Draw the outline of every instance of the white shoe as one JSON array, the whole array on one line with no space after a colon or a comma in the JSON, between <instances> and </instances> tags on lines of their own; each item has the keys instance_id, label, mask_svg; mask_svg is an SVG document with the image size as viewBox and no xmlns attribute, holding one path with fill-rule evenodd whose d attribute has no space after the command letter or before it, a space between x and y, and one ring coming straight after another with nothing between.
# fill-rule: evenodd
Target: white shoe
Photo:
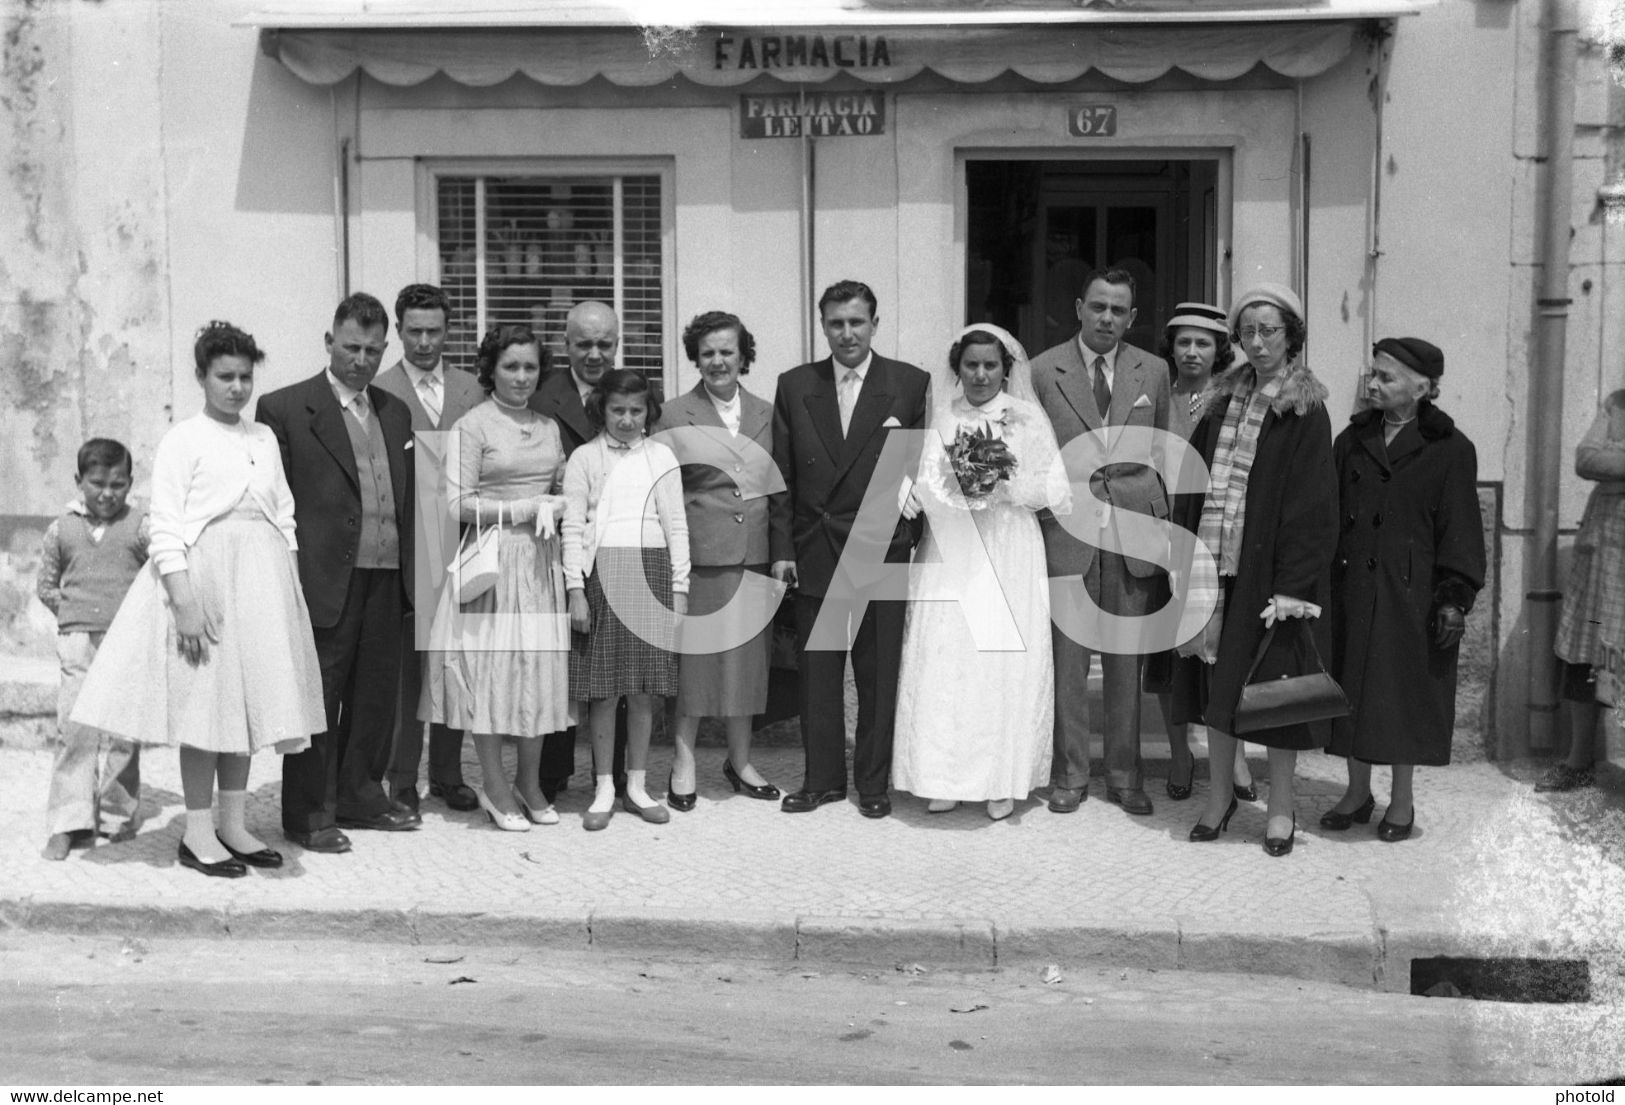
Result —
<instances>
[{"instance_id":1,"label":"white shoe","mask_svg":"<svg viewBox=\"0 0 1625 1105\"><path fill-rule=\"evenodd\" d=\"M495 807L483 791L477 791L477 796L480 806L484 809L494 826L502 831L515 832L525 832L530 830L531 824L526 817L518 813L508 813Z\"/></svg>"},{"instance_id":2,"label":"white shoe","mask_svg":"<svg viewBox=\"0 0 1625 1105\"><path fill-rule=\"evenodd\" d=\"M512 792L515 800L529 822L540 825L554 825L559 823L560 819L556 809L550 804L546 804L540 809L530 806L525 800L521 792L515 787Z\"/></svg>"},{"instance_id":3,"label":"white shoe","mask_svg":"<svg viewBox=\"0 0 1625 1105\"><path fill-rule=\"evenodd\" d=\"M1001 800L990 800L987 805L987 814L990 819L997 821L1007 818L1013 813L1014 805L1013 799L1005 799Z\"/></svg>"},{"instance_id":4,"label":"white shoe","mask_svg":"<svg viewBox=\"0 0 1625 1105\"><path fill-rule=\"evenodd\" d=\"M927 811L931 813L941 813L950 812L957 808L959 804L958 800L936 799L928 800Z\"/></svg>"}]
</instances>

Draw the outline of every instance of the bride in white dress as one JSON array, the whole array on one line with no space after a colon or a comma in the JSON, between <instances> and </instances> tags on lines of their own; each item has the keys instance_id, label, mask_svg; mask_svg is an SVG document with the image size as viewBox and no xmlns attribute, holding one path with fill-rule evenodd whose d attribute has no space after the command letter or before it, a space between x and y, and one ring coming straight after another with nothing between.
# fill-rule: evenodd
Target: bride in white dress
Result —
<instances>
[{"instance_id":1,"label":"bride in white dress","mask_svg":"<svg viewBox=\"0 0 1625 1105\"><path fill-rule=\"evenodd\" d=\"M1053 746L1053 659L1051 651L1049 587L1037 511L1048 508L1062 514L1071 508L1066 477L1048 418L1034 399L1027 359L1020 344L1000 327L980 323L960 331L945 369L934 378L928 440L906 512L924 511L927 532L915 556L900 672L893 763L893 786L928 799L931 812L947 812L963 800L987 801L988 816L996 820L1009 816L1016 802L1048 782ZM982 498L964 494L947 454L960 430L984 430L1005 443L1017 459L1013 473Z\"/></svg>"}]
</instances>

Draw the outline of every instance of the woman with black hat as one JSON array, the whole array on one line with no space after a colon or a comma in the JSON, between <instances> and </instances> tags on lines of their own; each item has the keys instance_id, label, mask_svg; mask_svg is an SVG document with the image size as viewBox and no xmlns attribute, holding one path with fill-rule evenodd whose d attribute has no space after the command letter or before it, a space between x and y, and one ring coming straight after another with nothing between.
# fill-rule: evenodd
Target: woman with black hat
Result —
<instances>
[{"instance_id":1,"label":"woman with black hat","mask_svg":"<svg viewBox=\"0 0 1625 1105\"><path fill-rule=\"evenodd\" d=\"M1329 752L1347 758L1349 783L1344 796L1321 819L1322 828L1339 831L1370 820L1376 803L1371 790L1371 765L1392 764L1392 790L1377 836L1388 843L1406 839L1414 828L1413 766L1448 764L1454 723L1458 649L1468 613L1485 577L1485 555L1477 494L1475 448L1434 403L1444 365L1441 350L1422 339L1406 337L1377 341L1365 391L1366 409L1355 414L1332 448L1340 486L1341 534L1333 568L1333 670L1354 711L1335 723Z\"/></svg>"}]
</instances>

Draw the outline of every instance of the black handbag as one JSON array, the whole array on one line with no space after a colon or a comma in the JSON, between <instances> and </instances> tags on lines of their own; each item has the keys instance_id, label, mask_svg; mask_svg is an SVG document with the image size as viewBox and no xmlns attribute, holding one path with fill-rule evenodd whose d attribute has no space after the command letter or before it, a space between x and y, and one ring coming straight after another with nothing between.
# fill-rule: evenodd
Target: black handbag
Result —
<instances>
[{"instance_id":1,"label":"black handbag","mask_svg":"<svg viewBox=\"0 0 1625 1105\"><path fill-rule=\"evenodd\" d=\"M1316 670L1296 676L1286 676L1254 682L1254 676L1273 640L1277 626L1271 626L1266 632L1248 672L1233 718L1232 726L1235 734L1328 720L1349 715L1353 711L1341 687L1325 669L1309 627L1305 624L1299 639L1308 642L1308 654Z\"/></svg>"}]
</instances>

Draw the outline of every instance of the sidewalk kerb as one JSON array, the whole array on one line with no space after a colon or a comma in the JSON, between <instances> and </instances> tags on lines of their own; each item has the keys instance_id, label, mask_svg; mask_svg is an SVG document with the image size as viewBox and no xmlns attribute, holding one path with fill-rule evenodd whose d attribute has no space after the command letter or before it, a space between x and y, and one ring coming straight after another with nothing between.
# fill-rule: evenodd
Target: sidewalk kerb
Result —
<instances>
[{"instance_id":1,"label":"sidewalk kerb","mask_svg":"<svg viewBox=\"0 0 1625 1105\"><path fill-rule=\"evenodd\" d=\"M1011 921L995 921L996 960L1000 966L1033 962L1056 963L1098 961L1115 966L1162 969L1173 969L1179 962L1179 927L1175 918L1134 918L1119 925L1092 923L1075 926L1034 925Z\"/></svg>"},{"instance_id":2,"label":"sidewalk kerb","mask_svg":"<svg viewBox=\"0 0 1625 1105\"><path fill-rule=\"evenodd\" d=\"M996 965L994 924L986 920L915 920L881 917L802 916L797 923L796 959L804 961L864 962L890 963L916 961L940 965L991 967Z\"/></svg>"},{"instance_id":3,"label":"sidewalk kerb","mask_svg":"<svg viewBox=\"0 0 1625 1105\"><path fill-rule=\"evenodd\" d=\"M619 910L594 910L589 919L591 946L613 952L674 950L686 954L791 961L797 958L798 928L794 916L731 914L692 910L644 909L635 914Z\"/></svg>"},{"instance_id":4,"label":"sidewalk kerb","mask_svg":"<svg viewBox=\"0 0 1625 1105\"><path fill-rule=\"evenodd\" d=\"M1203 918L1181 917L1177 966L1182 970L1264 974L1330 981L1365 989L1376 985L1382 948L1377 933L1369 926L1330 927L1318 924L1279 923L1268 929L1240 929L1224 926Z\"/></svg>"}]
</instances>

